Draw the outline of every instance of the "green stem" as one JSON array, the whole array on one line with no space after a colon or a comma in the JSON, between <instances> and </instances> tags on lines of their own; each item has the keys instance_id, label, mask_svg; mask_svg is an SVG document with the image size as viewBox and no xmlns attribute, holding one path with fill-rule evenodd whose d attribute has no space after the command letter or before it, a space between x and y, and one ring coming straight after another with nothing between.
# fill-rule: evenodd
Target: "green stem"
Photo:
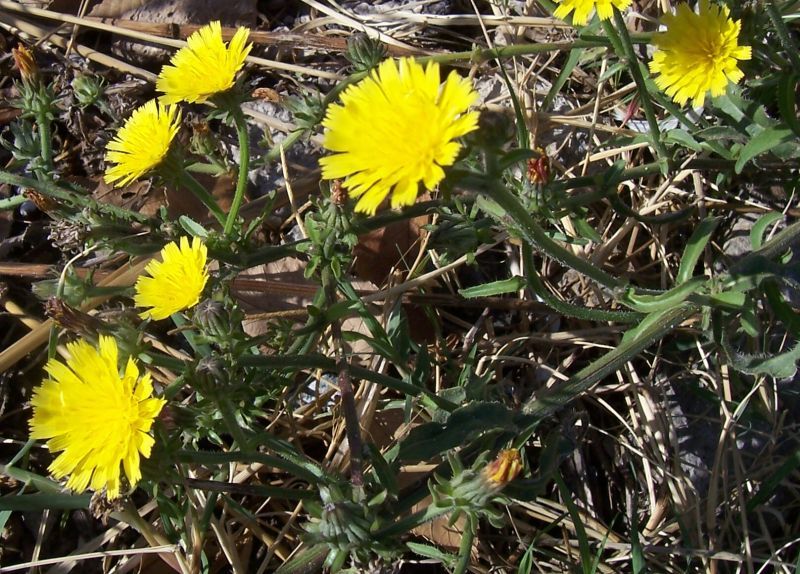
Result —
<instances>
[{"instance_id":1,"label":"green stem","mask_svg":"<svg viewBox=\"0 0 800 574\"><path fill-rule=\"evenodd\" d=\"M186 165L185 168L188 172L197 173L208 174L216 176L227 172L226 167L220 163L213 160L211 163L204 163L198 162Z\"/></svg>"},{"instance_id":2,"label":"green stem","mask_svg":"<svg viewBox=\"0 0 800 574\"><path fill-rule=\"evenodd\" d=\"M65 189L50 181L42 181L17 175L0 170L0 182L23 188L29 187L46 196L57 200L68 206L76 206L82 208L88 208L99 213L106 213L120 219L131 220L141 223L148 223L150 218L129 210L108 204L98 202L88 195L80 195L70 190Z\"/></svg>"},{"instance_id":3,"label":"green stem","mask_svg":"<svg viewBox=\"0 0 800 574\"><path fill-rule=\"evenodd\" d=\"M20 205L26 201L26 197L23 195L18 195L4 199L0 199L0 211L4 211L6 210L13 209Z\"/></svg>"},{"instance_id":4,"label":"green stem","mask_svg":"<svg viewBox=\"0 0 800 574\"><path fill-rule=\"evenodd\" d=\"M629 311L614 311L590 308L572 304L561 300L549 292L535 269L533 259L533 252L527 241L522 247L527 280L530 288L545 304L563 315L591 321L606 321L635 323L640 321L644 315Z\"/></svg>"},{"instance_id":5,"label":"green stem","mask_svg":"<svg viewBox=\"0 0 800 574\"><path fill-rule=\"evenodd\" d=\"M43 110L40 103L36 111L36 122L39 130L40 148L40 153L44 166L44 173L39 174L44 179L52 182L54 169L53 164L52 141L51 127L47 110Z\"/></svg>"},{"instance_id":6,"label":"green stem","mask_svg":"<svg viewBox=\"0 0 800 574\"><path fill-rule=\"evenodd\" d=\"M800 71L800 55L798 55L798 48L795 44L784 22L775 2L770 0L762 2L768 15L783 46L786 51L794 69Z\"/></svg>"},{"instance_id":7,"label":"green stem","mask_svg":"<svg viewBox=\"0 0 800 574\"><path fill-rule=\"evenodd\" d=\"M621 49L618 55L622 60L629 62L629 69L637 86L639 96L650 130L654 148L662 161L666 161L668 157L667 151L661 140L660 129L656 115L642 71L639 60L634 50L633 45L622 15L615 6L614 11L614 17L616 28L608 21L602 21L602 25L609 38L617 38L617 42L612 42L617 50Z\"/></svg>"},{"instance_id":8,"label":"green stem","mask_svg":"<svg viewBox=\"0 0 800 574\"><path fill-rule=\"evenodd\" d=\"M320 355L289 355L279 356L254 355L241 357L238 362L240 366L245 367L271 368L278 369L294 368L307 369L321 369L333 372L337 370L337 363L334 359ZM432 399L440 408L450 411L454 410L458 405L436 395L430 391L402 380L385 375L366 368L351 365L350 370L353 377L366 380L411 396L425 395Z\"/></svg>"},{"instance_id":9,"label":"green stem","mask_svg":"<svg viewBox=\"0 0 800 574\"><path fill-rule=\"evenodd\" d=\"M345 352L340 321L336 319L331 324L331 330L334 342L337 371L337 379L340 392L342 410L344 415L345 427L349 447L350 467L350 480L355 492L363 494L364 481L363 474L362 440L358 413L354 397L354 391L350 374L350 364ZM326 268L322 274L322 287L325 292L327 307L333 306L336 302L336 281L330 268Z\"/></svg>"},{"instance_id":10,"label":"green stem","mask_svg":"<svg viewBox=\"0 0 800 574\"><path fill-rule=\"evenodd\" d=\"M466 521L466 525L459 548L458 560L452 574L464 574L469 567L473 542L477 531L477 520L474 514L468 512Z\"/></svg>"},{"instance_id":11,"label":"green stem","mask_svg":"<svg viewBox=\"0 0 800 574\"><path fill-rule=\"evenodd\" d=\"M288 134L285 139L280 142L280 144L271 148L264 157L265 164L274 161L279 160L280 158L281 147L283 147L285 153L289 149L308 132L304 129L296 129Z\"/></svg>"},{"instance_id":12,"label":"green stem","mask_svg":"<svg viewBox=\"0 0 800 574\"><path fill-rule=\"evenodd\" d=\"M245 118L240 106L238 105L231 105L230 113L234 121L238 137L240 159L238 177L234 198L232 203L224 225L224 234L230 237L244 198L244 194L247 186L249 165L249 135Z\"/></svg>"},{"instance_id":13,"label":"green stem","mask_svg":"<svg viewBox=\"0 0 800 574\"><path fill-rule=\"evenodd\" d=\"M243 430L236 420L235 411L234 407L229 397L223 393L220 393L215 396L224 422L229 431L235 440L240 450L244 452L251 452L253 450Z\"/></svg>"},{"instance_id":14,"label":"green stem","mask_svg":"<svg viewBox=\"0 0 800 574\"><path fill-rule=\"evenodd\" d=\"M610 38L599 36L584 36L577 40L567 42L524 44L518 44L486 49L477 49L469 51L455 52L417 58L421 62L433 61L439 63L448 63L466 60L478 63L498 58L509 58L517 56L558 51L569 51L580 48L607 47L613 42ZM631 39L633 43L640 44L648 44L651 40L651 34L640 34Z\"/></svg>"},{"instance_id":15,"label":"green stem","mask_svg":"<svg viewBox=\"0 0 800 574\"><path fill-rule=\"evenodd\" d=\"M523 405L523 412L534 417L535 421L530 429L546 418L552 415L562 407L588 390L596 383L615 371L672 330L682 322L700 310L696 305L685 304L647 315L640 325L627 332L617 347L591 363L568 380L534 396Z\"/></svg>"},{"instance_id":16,"label":"green stem","mask_svg":"<svg viewBox=\"0 0 800 574\"><path fill-rule=\"evenodd\" d=\"M601 270L588 261L579 257L550 238L519 201L502 183L498 178L488 176L485 180L485 190L492 199L500 205L519 227L526 241L552 258L592 279L607 288L613 291L624 287L628 283Z\"/></svg>"},{"instance_id":17,"label":"green stem","mask_svg":"<svg viewBox=\"0 0 800 574\"><path fill-rule=\"evenodd\" d=\"M216 201L206 188L202 185L187 171L182 167L169 175L177 175L177 183L192 192L215 217L220 224L225 224L225 214Z\"/></svg>"}]
</instances>

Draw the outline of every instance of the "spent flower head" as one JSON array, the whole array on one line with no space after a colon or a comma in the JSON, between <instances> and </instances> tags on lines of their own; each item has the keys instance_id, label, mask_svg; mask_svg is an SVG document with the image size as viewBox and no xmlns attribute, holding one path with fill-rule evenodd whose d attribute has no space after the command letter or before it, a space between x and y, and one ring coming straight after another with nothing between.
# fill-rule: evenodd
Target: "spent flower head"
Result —
<instances>
[{"instance_id":1,"label":"spent flower head","mask_svg":"<svg viewBox=\"0 0 800 574\"><path fill-rule=\"evenodd\" d=\"M140 317L158 320L166 318L173 314L196 305L208 279L207 260L207 248L199 238L194 237L190 245L188 238L181 237L179 246L175 241L168 244L160 251L161 261L151 260L145 269L148 275L141 275L136 282L134 302L137 307L151 307L140 313Z\"/></svg>"},{"instance_id":2,"label":"spent flower head","mask_svg":"<svg viewBox=\"0 0 800 574\"><path fill-rule=\"evenodd\" d=\"M467 110L479 98L470 81L452 72L441 85L438 63L430 62L424 67L412 58L402 58L398 61L386 60L367 78L345 90L341 97L342 104L331 105L322 124L326 129L323 146L335 153L320 160L323 177L329 179L344 178L343 185L351 196L360 198L355 211L373 214L390 193L392 207L414 204L421 184L431 190L445 177L443 167L453 165L462 146L455 139L477 129L478 114Z\"/></svg>"},{"instance_id":3,"label":"spent flower head","mask_svg":"<svg viewBox=\"0 0 800 574\"><path fill-rule=\"evenodd\" d=\"M45 367L49 376L34 391L32 401L33 415L30 421L31 438L46 439L48 448L54 452L63 451L48 468L57 479L69 476L66 486L81 493L88 488L97 491L105 489L108 500L118 498L121 486L120 465L131 487L135 486L141 478L140 457L149 458L155 440L148 433L165 400L152 397L153 389L149 373L141 375L136 363L129 357L123 371L119 369L117 343L113 337L101 336L97 347L84 340L66 344L70 357L65 363L51 358Z\"/></svg>"},{"instance_id":4,"label":"spent flower head","mask_svg":"<svg viewBox=\"0 0 800 574\"><path fill-rule=\"evenodd\" d=\"M483 469L483 476L494 487L501 488L516 478L523 468L521 458L518 449L511 449L501 450L497 457Z\"/></svg>"},{"instance_id":5,"label":"spent flower head","mask_svg":"<svg viewBox=\"0 0 800 574\"><path fill-rule=\"evenodd\" d=\"M171 143L179 130L181 115L177 106L164 105L152 100L135 110L115 136L107 145L106 161L113 164L106 169L104 178L106 182L117 187L126 185L144 175L158 166L165 158L169 152Z\"/></svg>"},{"instance_id":6,"label":"spent flower head","mask_svg":"<svg viewBox=\"0 0 800 574\"><path fill-rule=\"evenodd\" d=\"M156 82L156 89L163 93L159 100L166 103L177 103L183 101L194 103L203 103L216 94L225 92L234 86L236 75L242 67L253 44L245 44L249 35L249 29L242 27L238 29L227 46L222 38L221 24L217 20L204 26L188 37L186 46L177 51L171 60L171 65L164 66Z\"/></svg>"},{"instance_id":7,"label":"spent flower head","mask_svg":"<svg viewBox=\"0 0 800 574\"><path fill-rule=\"evenodd\" d=\"M658 75L655 79L656 85L681 106L691 99L696 106L702 105L707 91L714 97L724 94L729 82L737 83L743 77L743 73L738 67L738 61L751 59L751 47L737 44L742 22L729 19L729 9L725 6L714 5L708 0L700 0L698 14L686 3L681 3L674 14L664 14L663 21L667 29L653 37L653 43L658 47L649 66L651 72Z\"/></svg>"},{"instance_id":8,"label":"spent flower head","mask_svg":"<svg viewBox=\"0 0 800 574\"><path fill-rule=\"evenodd\" d=\"M565 19L572 13L572 23L577 26L581 26L587 24L594 9L602 21L612 18L614 6L619 10L623 10L631 4L631 0L557 0L559 4L554 13L555 17Z\"/></svg>"},{"instance_id":9,"label":"spent flower head","mask_svg":"<svg viewBox=\"0 0 800 574\"><path fill-rule=\"evenodd\" d=\"M19 71L23 81L30 83L35 83L39 82L40 78L39 68L32 53L25 45L21 44L17 47L12 49L12 55L15 66Z\"/></svg>"}]
</instances>

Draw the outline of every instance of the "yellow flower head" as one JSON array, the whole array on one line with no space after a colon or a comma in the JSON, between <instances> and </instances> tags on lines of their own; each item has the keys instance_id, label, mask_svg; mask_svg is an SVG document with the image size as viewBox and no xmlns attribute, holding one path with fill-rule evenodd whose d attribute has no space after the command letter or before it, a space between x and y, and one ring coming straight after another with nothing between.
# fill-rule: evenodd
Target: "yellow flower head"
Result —
<instances>
[{"instance_id":1,"label":"yellow flower head","mask_svg":"<svg viewBox=\"0 0 800 574\"><path fill-rule=\"evenodd\" d=\"M587 24L591 15L593 10L596 10L601 20L606 20L612 18L614 6L619 10L623 10L629 6L632 0L557 0L560 4L555 11L554 16L561 19L565 19L573 12L572 23L577 26L581 26Z\"/></svg>"},{"instance_id":2,"label":"yellow flower head","mask_svg":"<svg viewBox=\"0 0 800 574\"><path fill-rule=\"evenodd\" d=\"M171 60L171 65L164 66L156 82L157 90L164 93L160 100L166 103L175 103L183 101L194 103L203 103L216 94L229 90L234 84L236 74L242 67L253 44L245 44L249 35L249 30L243 27L239 28L228 45L223 42L220 21L215 21L199 29L187 38L187 46L180 49Z\"/></svg>"},{"instance_id":3,"label":"yellow flower head","mask_svg":"<svg viewBox=\"0 0 800 574\"><path fill-rule=\"evenodd\" d=\"M691 99L696 106L702 105L707 91L714 97L725 93L729 81L736 83L744 76L738 65L738 61L751 59L751 47L737 45L742 22L730 20L728 7L713 5L707 0L700 0L699 13L695 13L685 2L679 5L675 14L665 14L662 20L668 29L652 38L657 49L649 66L651 72L658 75L655 79L655 84L681 106Z\"/></svg>"},{"instance_id":4,"label":"yellow flower head","mask_svg":"<svg viewBox=\"0 0 800 574\"><path fill-rule=\"evenodd\" d=\"M193 238L191 245L186 237L181 237L179 246L174 242L167 244L161 251L161 261L151 260L145 269L150 276L140 275L135 285L135 305L139 307L152 307L140 313L140 317L160 320L182 310L193 307L197 304L208 279L207 264L207 248L199 238Z\"/></svg>"},{"instance_id":5,"label":"yellow flower head","mask_svg":"<svg viewBox=\"0 0 800 574\"><path fill-rule=\"evenodd\" d=\"M107 145L106 161L115 165L107 167L104 178L107 183L120 187L130 183L159 165L168 153L172 141L179 129L181 118L180 112L176 106L162 105L152 100L135 110L115 136Z\"/></svg>"},{"instance_id":6,"label":"yellow flower head","mask_svg":"<svg viewBox=\"0 0 800 574\"><path fill-rule=\"evenodd\" d=\"M100 336L98 349L83 340L67 344L70 357L65 364L56 359L49 360L45 368L49 376L34 391L32 401L33 415L30 421L31 439L46 439L50 452L63 451L50 465L49 470L57 478L68 476L67 487L79 493L90 488L96 492L105 488L108 500L119 497L120 490L120 464L132 488L141 479L140 455L149 458L154 440L148 433L165 400L151 397L153 389L149 373L141 375L136 364L130 357L121 375L119 368L117 343L112 337Z\"/></svg>"},{"instance_id":7,"label":"yellow flower head","mask_svg":"<svg viewBox=\"0 0 800 574\"><path fill-rule=\"evenodd\" d=\"M461 146L455 139L477 129L478 112L466 112L478 97L470 82L453 71L441 85L438 63L429 62L425 68L412 58L403 58L398 61L386 60L367 78L345 90L341 97L342 104L331 105L322 124L326 129L323 146L336 154L320 159L324 179L346 178L343 184L351 196L360 197L355 210L372 215L391 192L391 207L414 204L421 181L427 189L433 189L444 177L442 166L453 165Z\"/></svg>"}]
</instances>

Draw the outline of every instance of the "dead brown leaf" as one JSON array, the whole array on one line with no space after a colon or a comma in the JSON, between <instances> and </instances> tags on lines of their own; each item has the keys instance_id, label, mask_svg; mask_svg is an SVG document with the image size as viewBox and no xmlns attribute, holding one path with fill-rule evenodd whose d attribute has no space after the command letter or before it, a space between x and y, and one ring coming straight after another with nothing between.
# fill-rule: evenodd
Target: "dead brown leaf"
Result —
<instances>
[{"instance_id":1,"label":"dead brown leaf","mask_svg":"<svg viewBox=\"0 0 800 574\"><path fill-rule=\"evenodd\" d=\"M115 188L101 179L97 183L92 195L99 202L110 204L149 216L155 215L160 207L165 204L165 193L163 187L156 187L148 180L136 181L122 188Z\"/></svg>"},{"instance_id":2,"label":"dead brown leaf","mask_svg":"<svg viewBox=\"0 0 800 574\"><path fill-rule=\"evenodd\" d=\"M359 278L367 280L377 285L383 285L391 272L396 268L407 269L417 257L419 246L420 228L429 222L429 216L425 215L389 225L361 236L358 244L354 250L355 259L354 268L355 273Z\"/></svg>"},{"instance_id":3,"label":"dead brown leaf","mask_svg":"<svg viewBox=\"0 0 800 574\"><path fill-rule=\"evenodd\" d=\"M440 517L412 529L412 533L425 538L437 546L451 552L458 552L464 533L465 522L466 518L462 515L452 526L448 525L449 517L445 516ZM427 497L413 507L412 512L417 512L425 509L431 505L432 501L431 497ZM477 548L474 543L471 552L474 556L477 556Z\"/></svg>"}]
</instances>

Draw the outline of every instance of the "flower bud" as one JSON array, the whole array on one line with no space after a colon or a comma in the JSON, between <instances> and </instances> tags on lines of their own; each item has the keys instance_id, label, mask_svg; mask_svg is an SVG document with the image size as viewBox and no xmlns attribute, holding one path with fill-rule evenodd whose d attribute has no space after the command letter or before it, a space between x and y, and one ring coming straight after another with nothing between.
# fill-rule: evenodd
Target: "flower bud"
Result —
<instances>
[{"instance_id":1,"label":"flower bud","mask_svg":"<svg viewBox=\"0 0 800 574\"><path fill-rule=\"evenodd\" d=\"M71 84L76 100L81 108L85 108L95 103L104 95L103 81L89 75L79 74L72 80Z\"/></svg>"},{"instance_id":2,"label":"flower bud","mask_svg":"<svg viewBox=\"0 0 800 574\"><path fill-rule=\"evenodd\" d=\"M208 336L214 338L221 337L225 337L231 332L231 319L230 315L222 302L217 301L210 299L206 299L198 304L195 310L194 317L195 324Z\"/></svg>"},{"instance_id":3,"label":"flower bud","mask_svg":"<svg viewBox=\"0 0 800 574\"><path fill-rule=\"evenodd\" d=\"M195 374L199 382L203 383L207 387L211 387L226 383L226 378L225 365L220 359L212 355L204 357L199 360L195 369Z\"/></svg>"},{"instance_id":4,"label":"flower bud","mask_svg":"<svg viewBox=\"0 0 800 574\"><path fill-rule=\"evenodd\" d=\"M353 65L354 71L359 72L365 72L375 67L386 58L387 54L385 45L381 41L369 37L363 33L357 33L350 36L347 43L347 48L345 56Z\"/></svg>"}]
</instances>

